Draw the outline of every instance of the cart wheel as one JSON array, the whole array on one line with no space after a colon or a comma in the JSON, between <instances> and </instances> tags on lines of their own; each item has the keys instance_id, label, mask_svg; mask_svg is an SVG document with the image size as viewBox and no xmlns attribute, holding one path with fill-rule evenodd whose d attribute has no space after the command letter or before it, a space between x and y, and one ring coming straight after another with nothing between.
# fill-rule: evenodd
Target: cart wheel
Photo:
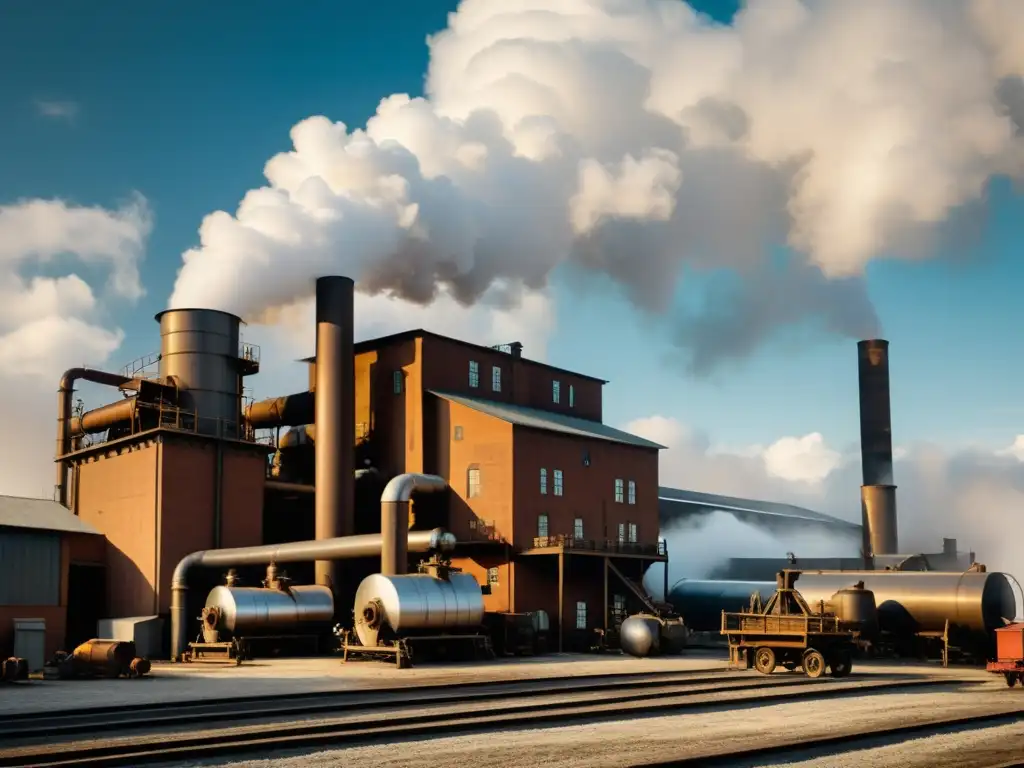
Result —
<instances>
[{"instance_id":1,"label":"cart wheel","mask_svg":"<svg viewBox=\"0 0 1024 768\"><path fill-rule=\"evenodd\" d=\"M843 650L836 653L831 662L831 676L839 678L848 676L852 670L852 654L848 651Z\"/></svg>"},{"instance_id":2,"label":"cart wheel","mask_svg":"<svg viewBox=\"0 0 1024 768\"><path fill-rule=\"evenodd\" d=\"M1017 681L1017 676L1012 673L1005 673L1006 683L1008 687L1012 688L1016 685Z\"/></svg>"},{"instance_id":3,"label":"cart wheel","mask_svg":"<svg viewBox=\"0 0 1024 768\"><path fill-rule=\"evenodd\" d=\"M756 670L761 673L767 675L772 673L776 666L776 661L774 651L768 647L758 647L755 652L754 665Z\"/></svg>"},{"instance_id":4,"label":"cart wheel","mask_svg":"<svg viewBox=\"0 0 1024 768\"><path fill-rule=\"evenodd\" d=\"M803 655L802 660L802 664L805 674L811 678L819 678L824 674L826 666L825 660L823 656L819 651L812 649L808 649Z\"/></svg>"}]
</instances>

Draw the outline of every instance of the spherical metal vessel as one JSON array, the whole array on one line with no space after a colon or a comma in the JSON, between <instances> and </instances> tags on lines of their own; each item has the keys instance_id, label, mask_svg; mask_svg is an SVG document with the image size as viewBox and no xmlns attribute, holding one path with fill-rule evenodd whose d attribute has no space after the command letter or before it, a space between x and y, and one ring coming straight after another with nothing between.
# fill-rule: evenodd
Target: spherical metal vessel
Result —
<instances>
[{"instance_id":1,"label":"spherical metal vessel","mask_svg":"<svg viewBox=\"0 0 1024 768\"><path fill-rule=\"evenodd\" d=\"M391 575L373 574L363 580L357 590L354 609L356 635L364 646L377 646L381 633L387 629L397 635L410 634L425 630L448 631L478 628L483 620L484 606L481 588L472 575L452 572L446 580L425 574Z\"/></svg>"},{"instance_id":2,"label":"spherical metal vessel","mask_svg":"<svg viewBox=\"0 0 1024 768\"><path fill-rule=\"evenodd\" d=\"M622 622L619 630L620 646L625 653L640 658L659 655L660 648L661 623L657 617L642 614L629 617Z\"/></svg>"},{"instance_id":3,"label":"spherical metal vessel","mask_svg":"<svg viewBox=\"0 0 1024 768\"><path fill-rule=\"evenodd\" d=\"M243 636L256 636L260 634L293 633L322 624L327 625L334 619L334 604L331 590L322 586L296 586L286 590L260 588L216 586L208 595L205 607L218 609L217 630Z\"/></svg>"},{"instance_id":4,"label":"spherical metal vessel","mask_svg":"<svg viewBox=\"0 0 1024 768\"><path fill-rule=\"evenodd\" d=\"M822 601L827 602L840 590L863 581L865 589L874 593L880 630L893 633L943 631L947 618L952 626L972 631L987 632L1003 625L1003 618L1016 616L1016 599L1006 575L995 572L845 571L803 571L794 585L813 609ZM769 582L716 581L682 580L670 590L670 602L685 618L690 629L712 631L720 628L721 611L745 610L752 592L758 591L765 600L775 591L775 583Z\"/></svg>"}]
</instances>

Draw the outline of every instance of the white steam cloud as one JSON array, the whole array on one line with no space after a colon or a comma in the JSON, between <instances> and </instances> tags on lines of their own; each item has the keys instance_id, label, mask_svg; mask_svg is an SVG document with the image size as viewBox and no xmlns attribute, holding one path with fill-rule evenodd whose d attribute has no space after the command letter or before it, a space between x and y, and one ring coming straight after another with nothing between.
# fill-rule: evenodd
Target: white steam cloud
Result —
<instances>
[{"instance_id":1,"label":"white steam cloud","mask_svg":"<svg viewBox=\"0 0 1024 768\"><path fill-rule=\"evenodd\" d=\"M202 221L199 246L187 253L170 303L221 307L253 319L310 295L313 276L341 272L356 278L361 290L428 304L441 292L466 305L481 301L511 308L545 286L558 265L570 263L610 275L642 310L669 314L683 269L724 269L741 277L680 323L678 338L698 372L748 352L778 325L812 320L830 332L858 336L878 331L861 275L866 262L881 255L921 256L923 237L958 208L979 199L990 178L1024 171L1024 39L1019 0L751 0L729 25L718 25L678 0L463 0L445 30L431 38L425 98L387 97L364 128L353 129L317 115L292 128L293 148L266 163L267 186L247 192L234 215L217 211ZM770 258L769 245L786 242L797 252L784 266Z\"/></svg>"}]
</instances>

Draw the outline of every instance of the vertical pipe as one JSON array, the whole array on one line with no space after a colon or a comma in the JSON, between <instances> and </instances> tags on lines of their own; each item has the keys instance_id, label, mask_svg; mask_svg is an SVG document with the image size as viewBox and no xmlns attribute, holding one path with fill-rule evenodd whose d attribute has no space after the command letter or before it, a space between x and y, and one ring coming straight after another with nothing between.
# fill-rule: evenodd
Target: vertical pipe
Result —
<instances>
[{"instance_id":1,"label":"vertical pipe","mask_svg":"<svg viewBox=\"0 0 1024 768\"><path fill-rule=\"evenodd\" d=\"M224 450L222 441L218 439L216 443L215 454L214 506L213 541L213 548L218 549L222 547L223 486Z\"/></svg>"},{"instance_id":2,"label":"vertical pipe","mask_svg":"<svg viewBox=\"0 0 1024 768\"><path fill-rule=\"evenodd\" d=\"M381 531L384 544L381 553L381 564L380 573L384 575L403 575L407 572L408 564L407 538L408 534L409 501L397 501L393 502L381 502Z\"/></svg>"},{"instance_id":3,"label":"vertical pipe","mask_svg":"<svg viewBox=\"0 0 1024 768\"><path fill-rule=\"evenodd\" d=\"M863 551L865 559L870 561L874 555L898 553L897 520L893 466L889 380L889 342L882 339L858 341L859 401L863 484L862 491L862 517Z\"/></svg>"},{"instance_id":4,"label":"vertical pipe","mask_svg":"<svg viewBox=\"0 0 1024 768\"><path fill-rule=\"evenodd\" d=\"M351 535L354 529L353 509L354 505L354 360L353 353L354 283L350 278L332 276L319 278L316 282L316 358L315 419L317 430L315 446L315 534L317 541ZM338 584L339 563L319 559L315 565L316 583L335 590Z\"/></svg>"}]
</instances>

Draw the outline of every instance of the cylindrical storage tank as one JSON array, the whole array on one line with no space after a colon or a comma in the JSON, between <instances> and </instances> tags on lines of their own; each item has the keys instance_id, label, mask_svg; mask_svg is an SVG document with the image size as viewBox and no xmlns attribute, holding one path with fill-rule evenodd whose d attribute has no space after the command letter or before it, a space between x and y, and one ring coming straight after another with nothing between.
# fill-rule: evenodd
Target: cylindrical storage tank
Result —
<instances>
[{"instance_id":1,"label":"cylindrical storage tank","mask_svg":"<svg viewBox=\"0 0 1024 768\"><path fill-rule=\"evenodd\" d=\"M734 580L698 580L684 579L674 585L670 591L669 601L682 617L687 627L694 631L718 631L721 627L721 614L723 610L735 612L748 610L752 593L759 592L765 602L775 591L776 587L774 582L740 581Z\"/></svg>"},{"instance_id":2,"label":"cylindrical storage tank","mask_svg":"<svg viewBox=\"0 0 1024 768\"><path fill-rule=\"evenodd\" d=\"M239 636L258 636L262 634L298 634L316 630L320 625L329 626L334 616L334 603L331 590L321 586L297 586L284 590L262 588L217 586L207 595L206 608L216 608L218 612L218 621L215 629Z\"/></svg>"},{"instance_id":3,"label":"cylindrical storage tank","mask_svg":"<svg viewBox=\"0 0 1024 768\"><path fill-rule=\"evenodd\" d=\"M619 627L619 640L621 649L627 654L640 658L659 655L661 642L661 621L656 617L644 614L627 617Z\"/></svg>"},{"instance_id":4,"label":"cylindrical storage tank","mask_svg":"<svg viewBox=\"0 0 1024 768\"><path fill-rule=\"evenodd\" d=\"M437 632L451 632L478 628L483 623L484 605L481 588L472 575L452 572L446 580L425 574L391 575L374 574L365 578L357 589L354 612L356 634L363 646L378 646L382 633L400 636L426 631Z\"/></svg>"},{"instance_id":5,"label":"cylindrical storage tank","mask_svg":"<svg viewBox=\"0 0 1024 768\"><path fill-rule=\"evenodd\" d=\"M132 662L136 655L136 647L134 642L102 639L93 639L76 647L72 653L75 666L83 673L103 675L114 677L129 670Z\"/></svg>"},{"instance_id":6,"label":"cylindrical storage tank","mask_svg":"<svg viewBox=\"0 0 1024 768\"><path fill-rule=\"evenodd\" d=\"M877 631L878 623L877 608L874 593L868 589L853 587L839 589L827 603L826 609L842 621L855 625L862 634L869 635L873 634ZM812 610L817 607L812 605Z\"/></svg>"},{"instance_id":7,"label":"cylindrical storage tank","mask_svg":"<svg viewBox=\"0 0 1024 768\"><path fill-rule=\"evenodd\" d=\"M202 309L171 309L155 315L161 329L161 354L158 371L161 377L174 376L182 390L182 404L184 408L195 411L197 431L203 434L235 438L241 435L242 362L240 356L239 339L240 317L221 311Z\"/></svg>"},{"instance_id":8,"label":"cylindrical storage tank","mask_svg":"<svg viewBox=\"0 0 1024 768\"><path fill-rule=\"evenodd\" d=\"M838 591L860 582L874 594L880 630L888 632L902 633L925 631L942 632L947 618L951 625L973 631L991 631L1004 624L1003 619L1016 616L1016 599L1008 579L1002 573L895 571L803 571L794 585L813 609L821 601L828 602ZM691 629L708 631L720 628L721 611L745 610L751 592L759 591L765 600L774 592L775 584L771 582L697 581L684 580L674 586L670 594L670 603L680 612Z\"/></svg>"}]
</instances>

